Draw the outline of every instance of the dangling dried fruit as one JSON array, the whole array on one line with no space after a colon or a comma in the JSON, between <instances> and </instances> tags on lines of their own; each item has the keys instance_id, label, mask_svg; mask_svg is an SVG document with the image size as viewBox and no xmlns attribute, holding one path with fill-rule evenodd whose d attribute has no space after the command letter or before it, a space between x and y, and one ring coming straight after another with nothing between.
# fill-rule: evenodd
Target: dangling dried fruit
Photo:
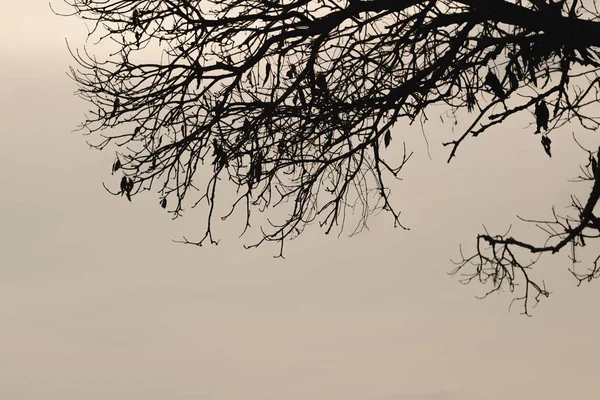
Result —
<instances>
[{"instance_id":1,"label":"dangling dried fruit","mask_svg":"<svg viewBox=\"0 0 600 400\"><path fill-rule=\"evenodd\" d=\"M140 27L139 12L136 8L133 12L132 19L132 24L135 30L139 25Z\"/></svg>"},{"instance_id":2,"label":"dangling dried fruit","mask_svg":"<svg viewBox=\"0 0 600 400\"><path fill-rule=\"evenodd\" d=\"M227 167L228 166L227 155L221 144L219 143L217 139L214 139L213 142L213 157L214 159L212 164L215 166L215 170L217 170L223 167Z\"/></svg>"},{"instance_id":3,"label":"dangling dried fruit","mask_svg":"<svg viewBox=\"0 0 600 400\"><path fill-rule=\"evenodd\" d=\"M551 141L549 137L545 135L543 136L542 137L541 142L543 146L545 151L550 158L551 156Z\"/></svg>"},{"instance_id":4,"label":"dangling dried fruit","mask_svg":"<svg viewBox=\"0 0 600 400\"><path fill-rule=\"evenodd\" d=\"M120 104L120 99L117 97L116 97L113 104L113 109L111 113L110 118L114 118L116 115L118 111Z\"/></svg>"},{"instance_id":5,"label":"dangling dried fruit","mask_svg":"<svg viewBox=\"0 0 600 400\"><path fill-rule=\"evenodd\" d=\"M262 172L262 165L260 160L258 159L254 162L253 167L253 177L256 182L259 182L261 178Z\"/></svg>"},{"instance_id":6,"label":"dangling dried fruit","mask_svg":"<svg viewBox=\"0 0 600 400\"><path fill-rule=\"evenodd\" d=\"M306 101L303 90L300 88L299 87L297 94L298 92L298 97L302 106L305 107L306 107Z\"/></svg>"},{"instance_id":7,"label":"dangling dried fruit","mask_svg":"<svg viewBox=\"0 0 600 400\"><path fill-rule=\"evenodd\" d=\"M327 85L326 79L324 73L318 72L315 77L315 82L317 86L323 93L327 93L328 90Z\"/></svg>"},{"instance_id":8,"label":"dangling dried fruit","mask_svg":"<svg viewBox=\"0 0 600 400\"><path fill-rule=\"evenodd\" d=\"M283 155L285 152L286 148L286 144L284 140L283 139L279 141L277 146L279 155Z\"/></svg>"},{"instance_id":9,"label":"dangling dried fruit","mask_svg":"<svg viewBox=\"0 0 600 400\"><path fill-rule=\"evenodd\" d=\"M514 66L516 75L519 81L523 79L523 72L517 58L515 60L512 65Z\"/></svg>"},{"instance_id":10,"label":"dangling dried fruit","mask_svg":"<svg viewBox=\"0 0 600 400\"><path fill-rule=\"evenodd\" d=\"M292 64L286 74L286 77L289 78L293 78L296 74L296 68L294 64Z\"/></svg>"},{"instance_id":11,"label":"dangling dried fruit","mask_svg":"<svg viewBox=\"0 0 600 400\"><path fill-rule=\"evenodd\" d=\"M466 104L468 112L472 112L473 111L476 104L476 100L475 96L471 90L469 89L467 90L466 99Z\"/></svg>"},{"instance_id":12,"label":"dangling dried fruit","mask_svg":"<svg viewBox=\"0 0 600 400\"><path fill-rule=\"evenodd\" d=\"M123 176L120 182L121 196L126 193L128 186L128 180L126 176Z\"/></svg>"},{"instance_id":13,"label":"dangling dried fruit","mask_svg":"<svg viewBox=\"0 0 600 400\"><path fill-rule=\"evenodd\" d=\"M164 198L160 201L160 206L164 209L166 208L167 204L167 200L168 199Z\"/></svg>"},{"instance_id":14,"label":"dangling dried fruit","mask_svg":"<svg viewBox=\"0 0 600 400\"><path fill-rule=\"evenodd\" d=\"M194 73L196 80L197 84L196 89L198 89L200 85L203 73L202 68L198 60L196 60L194 64Z\"/></svg>"},{"instance_id":15,"label":"dangling dried fruit","mask_svg":"<svg viewBox=\"0 0 600 400\"><path fill-rule=\"evenodd\" d=\"M535 66L533 62L530 62L528 65L528 70L530 77L531 82L536 86L537 86L537 80Z\"/></svg>"},{"instance_id":16,"label":"dangling dried fruit","mask_svg":"<svg viewBox=\"0 0 600 400\"><path fill-rule=\"evenodd\" d=\"M519 84L517 77L510 67L510 65L509 64L506 68L506 74L508 78L510 85L510 91L514 91L518 88Z\"/></svg>"},{"instance_id":17,"label":"dangling dried fruit","mask_svg":"<svg viewBox=\"0 0 600 400\"><path fill-rule=\"evenodd\" d=\"M536 134L541 132L541 129L548 130L549 115L549 111L546 104L544 100L541 100L535 107L535 111L536 121L537 127Z\"/></svg>"},{"instance_id":18,"label":"dangling dried fruit","mask_svg":"<svg viewBox=\"0 0 600 400\"><path fill-rule=\"evenodd\" d=\"M126 193L128 200L131 201L131 195L130 197L131 192L133 189L134 184L132 179L130 178L128 178L128 185Z\"/></svg>"},{"instance_id":19,"label":"dangling dried fruit","mask_svg":"<svg viewBox=\"0 0 600 400\"><path fill-rule=\"evenodd\" d=\"M390 145L391 141L391 133L389 129L385 132L384 139L384 144L386 148Z\"/></svg>"},{"instance_id":20,"label":"dangling dried fruit","mask_svg":"<svg viewBox=\"0 0 600 400\"><path fill-rule=\"evenodd\" d=\"M120 183L120 187L121 191L120 190L121 196L125 194L128 200L131 201L131 192L133 189L134 184L132 179L125 176L123 176Z\"/></svg>"},{"instance_id":21,"label":"dangling dried fruit","mask_svg":"<svg viewBox=\"0 0 600 400\"><path fill-rule=\"evenodd\" d=\"M328 134L326 140L323 145L323 150L325 150L329 149L330 146L331 148L332 140L332 134Z\"/></svg>"},{"instance_id":22,"label":"dangling dried fruit","mask_svg":"<svg viewBox=\"0 0 600 400\"><path fill-rule=\"evenodd\" d=\"M489 70L485 78L485 84L489 86L496 97L500 99L505 99L506 95L502 86L497 76L490 70Z\"/></svg>"}]
</instances>

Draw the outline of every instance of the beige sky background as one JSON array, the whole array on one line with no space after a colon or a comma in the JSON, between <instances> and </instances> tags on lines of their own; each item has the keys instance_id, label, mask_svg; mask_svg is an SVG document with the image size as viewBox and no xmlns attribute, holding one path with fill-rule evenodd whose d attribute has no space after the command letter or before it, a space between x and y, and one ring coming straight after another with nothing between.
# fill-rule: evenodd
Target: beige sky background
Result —
<instances>
[{"instance_id":1,"label":"beige sky background","mask_svg":"<svg viewBox=\"0 0 600 400\"><path fill-rule=\"evenodd\" d=\"M81 20L53 17L45 0L7 1L0 16L0 115L2 119L0 146L0 398L10 400L305 400L351 400L600 399L600 385L597 380L600 282L577 287L567 270L569 263L565 253L543 259L538 266L553 294L533 310L534 318L521 317L516 306L509 314L510 292L477 301L486 289L479 285L463 286L447 275L461 243L470 251L483 222L493 232L502 232L513 222L516 233L536 231L517 222L516 214L534 218L548 217L553 203L562 211L571 192L585 193L585 186L568 183L586 157L571 141L571 127L553 135L554 158L548 159L525 117L467 142L451 165L444 163L448 153L439 142L454 136L449 125L433 123L427 127L433 161L427 158L423 136L413 128L394 132L395 146L405 138L417 153L394 188L394 198L411 231L394 230L384 213L370 221L370 231L350 239L325 236L315 227L287 246L287 260L273 260L274 247L245 251L233 233L221 232L227 239L217 247L194 248L173 243L170 239L203 234L203 214L190 212L184 220L172 222L153 195L135 197L133 204L105 193L100 182L116 184L110 172L114 151L89 151L82 134L72 132L88 106L72 95L75 86L64 74L71 62L63 38L80 44L86 32ZM581 133L582 140L592 142L593 134Z\"/></svg>"}]
</instances>

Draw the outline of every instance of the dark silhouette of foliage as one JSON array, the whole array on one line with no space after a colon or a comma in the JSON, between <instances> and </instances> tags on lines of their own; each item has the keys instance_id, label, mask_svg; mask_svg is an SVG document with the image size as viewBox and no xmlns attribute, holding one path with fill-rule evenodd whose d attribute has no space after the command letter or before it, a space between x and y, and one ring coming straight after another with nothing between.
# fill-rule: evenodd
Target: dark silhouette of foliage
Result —
<instances>
[{"instance_id":1,"label":"dark silhouette of foliage","mask_svg":"<svg viewBox=\"0 0 600 400\"><path fill-rule=\"evenodd\" d=\"M391 157L384 150L392 143L393 127L422 119L429 106L443 104L454 114L464 108L472 122L464 132L446 143L449 163L463 142L521 113L527 116L542 134L542 148L550 157L550 133L572 121L584 129L596 130L600 121L589 110L598 101L599 77L600 14L593 1L567 0L353 0L69 0L75 16L90 23L90 37L110 42L115 51L102 60L84 51L71 51L78 65L70 70L80 95L94 106L80 127L97 140L92 144L101 150L113 142L119 149L112 173L122 172L120 192L130 198L150 189L158 190L161 206L177 217L187 208L202 204L208 208L205 236L191 244L218 243L213 234L213 223L243 209L247 232L256 210L268 214L261 238L249 248L270 240L279 243L281 256L284 242L297 236L307 224L317 220L327 233L345 228L349 209L361 216L353 232L360 232L370 214L384 210L400 228L400 213L393 207L386 181L398 177L412 153ZM599 153L593 151L580 179L593 187L585 205L572 198L577 215L538 223L550 235L542 247L504 235L479 234L475 254L462 259L454 273L493 284L492 292L523 282L525 313L531 300L548 295L546 288L528 277L533 262L526 261L514 251L522 248L534 254L555 253L569 244L574 249L600 236L600 219L593 213L600 195ZM227 215L216 215L221 191L229 185L238 191ZM572 272L582 282L600 275L599 257L588 273Z\"/></svg>"}]
</instances>

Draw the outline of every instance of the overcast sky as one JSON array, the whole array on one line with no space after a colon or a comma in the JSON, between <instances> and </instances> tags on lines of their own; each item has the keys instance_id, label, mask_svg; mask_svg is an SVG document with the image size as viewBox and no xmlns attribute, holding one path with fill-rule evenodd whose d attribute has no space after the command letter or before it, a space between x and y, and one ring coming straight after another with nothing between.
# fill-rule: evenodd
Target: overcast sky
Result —
<instances>
[{"instance_id":1,"label":"overcast sky","mask_svg":"<svg viewBox=\"0 0 600 400\"><path fill-rule=\"evenodd\" d=\"M100 183L116 184L110 172L115 150L100 152L88 149L85 136L73 132L88 106L72 94L76 86L64 75L71 63L64 39L80 44L86 31L81 21L53 16L45 0L7 1L0 16L0 115L2 119L0 149L0 398L9 400L203 400L402 400L599 399L600 387L597 382L600 282L578 287L568 271L567 253L543 258L538 267L553 294L533 310L534 318L521 317L517 306L509 314L510 292L477 301L486 289L480 285L463 286L448 275L460 244L471 250L482 223L498 234L515 223L515 233L536 231L519 223L515 215L537 218L549 217L552 204L562 211L572 192L586 193L569 181L586 157L571 141L571 127L553 137L554 158L548 159L525 117L467 142L451 165L446 164L447 151L439 142L456 136L449 124L433 123L427 127L432 160L428 159L420 131L401 127L393 134L395 146L406 139L417 153L404 172L404 180L393 185L393 198L411 232L393 229L391 219L383 213L369 222L370 230L352 238L326 237L316 226L287 246L287 260L273 260L274 246L248 252L232 233L220 245L198 248L172 243L173 238L203 234L203 213L189 213L184 220L172 222L153 195L137 196L132 203L106 193Z\"/></svg>"}]
</instances>

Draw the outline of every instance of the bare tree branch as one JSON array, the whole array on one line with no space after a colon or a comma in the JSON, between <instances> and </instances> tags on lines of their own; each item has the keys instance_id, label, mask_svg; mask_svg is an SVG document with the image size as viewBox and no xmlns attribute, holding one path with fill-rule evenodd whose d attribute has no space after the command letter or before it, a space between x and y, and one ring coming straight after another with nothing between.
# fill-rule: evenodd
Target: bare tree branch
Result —
<instances>
[{"instance_id":1,"label":"bare tree branch","mask_svg":"<svg viewBox=\"0 0 600 400\"><path fill-rule=\"evenodd\" d=\"M206 210L206 231L200 240L182 240L200 246L206 241L217 244L212 227L241 211L245 219L242 236L255 226L253 211L265 214L267 224L257 225L262 237L248 247L255 247L267 241L277 242L282 257L284 242L298 236L307 224L317 221L327 234L353 223L352 234L362 231L370 214L386 211L395 225L406 229L391 199L388 181L399 177L411 156L394 127L427 119L426 112L432 105L445 105L452 115L471 119L468 129L443 144L449 148L448 162L454 158L462 144L517 115L525 113L541 134L541 150L552 156L551 133L573 121L584 129L597 130L600 121L590 108L598 102L600 57L600 15L593 2L537 0L233 0L229 1L167 0L65 0L72 13L89 24L88 46L70 50L76 63L69 73L78 86L77 94L92 105L80 128L90 137L90 144L101 150L113 144L118 154L112 171L128 183L125 189L111 191L131 198L149 190L158 191L159 203L177 218L190 208L202 205ZM573 205L580 215L542 223L553 241L539 247L507 236L478 235L476 256L461 259L456 272L473 263L476 271L466 279L492 280L495 292L505 283L512 289L519 273L525 283L525 312L532 291L536 299L549 294L543 286L534 282L527 273L532 264L522 264L512 249L526 250L534 254L555 253L567 245L578 246L598 236L599 222L593 211L598 201L598 155L590 155L587 180L595 181L586 205ZM105 42L114 52L103 56L90 54L86 47ZM232 189L237 194L222 216L218 202ZM597 259L590 274L574 275L581 281L597 275ZM403 153L399 161L394 151L401 148Z\"/></svg>"}]
</instances>

